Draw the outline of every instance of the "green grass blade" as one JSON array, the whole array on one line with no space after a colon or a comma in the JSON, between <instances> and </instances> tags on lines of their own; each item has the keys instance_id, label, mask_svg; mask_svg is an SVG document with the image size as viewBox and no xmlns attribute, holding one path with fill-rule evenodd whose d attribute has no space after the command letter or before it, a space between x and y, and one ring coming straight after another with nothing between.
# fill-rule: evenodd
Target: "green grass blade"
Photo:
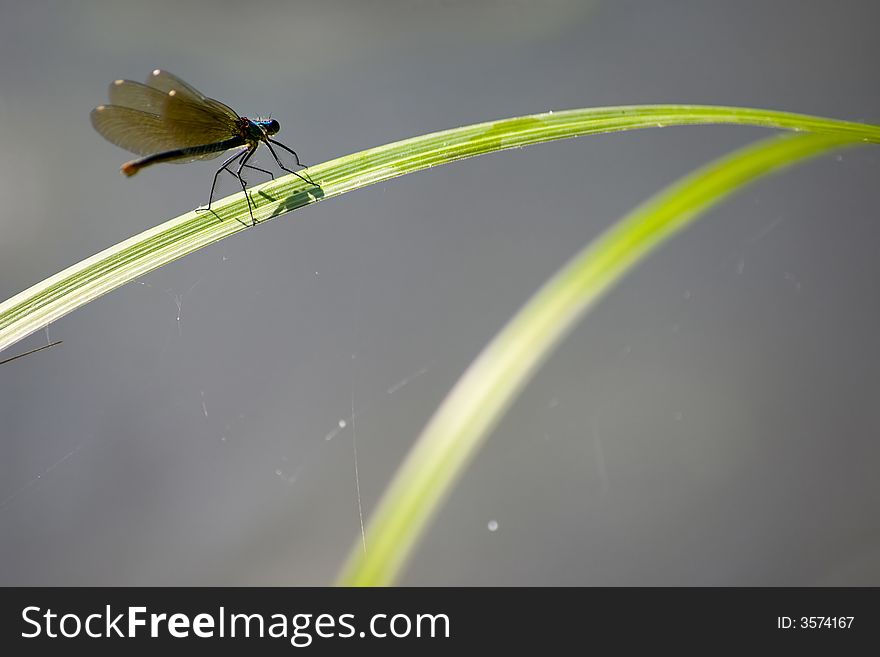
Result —
<instances>
[{"instance_id":1,"label":"green grass blade","mask_svg":"<svg viewBox=\"0 0 880 657\"><path fill-rule=\"evenodd\" d=\"M812 134L775 137L745 148L705 166L644 203L597 238L548 281L487 346L453 388L422 433L385 492L368 526L365 552L358 540L339 578L339 585L372 586L393 584L430 519L468 463L529 379L578 320L619 280L662 243L696 220L702 213L748 183L781 168L833 149L856 144L853 135Z\"/></svg>"},{"instance_id":2,"label":"green grass blade","mask_svg":"<svg viewBox=\"0 0 880 657\"><path fill-rule=\"evenodd\" d=\"M308 174L321 188L312 187L292 175L252 188L256 219L265 220L327 198L394 177L452 161L509 148L584 135L661 126L726 123L823 132L876 143L880 142L880 126L775 111L743 108L677 105L656 105L582 109L501 120L424 135L342 157L310 168ZM116 245L49 278L0 304L0 351L94 299L161 266L244 229L242 223L250 220L244 196L240 193L214 203L214 213L187 213Z\"/></svg>"}]
</instances>

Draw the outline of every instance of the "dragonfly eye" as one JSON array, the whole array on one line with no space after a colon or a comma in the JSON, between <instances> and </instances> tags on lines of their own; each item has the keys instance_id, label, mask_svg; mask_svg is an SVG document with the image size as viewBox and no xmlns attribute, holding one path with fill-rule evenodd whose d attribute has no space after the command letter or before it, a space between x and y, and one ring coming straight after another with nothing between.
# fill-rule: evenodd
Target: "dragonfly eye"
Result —
<instances>
[{"instance_id":1,"label":"dragonfly eye","mask_svg":"<svg viewBox=\"0 0 880 657\"><path fill-rule=\"evenodd\" d=\"M268 134L273 135L280 131L280 123L276 120L272 119L265 124L265 127Z\"/></svg>"}]
</instances>

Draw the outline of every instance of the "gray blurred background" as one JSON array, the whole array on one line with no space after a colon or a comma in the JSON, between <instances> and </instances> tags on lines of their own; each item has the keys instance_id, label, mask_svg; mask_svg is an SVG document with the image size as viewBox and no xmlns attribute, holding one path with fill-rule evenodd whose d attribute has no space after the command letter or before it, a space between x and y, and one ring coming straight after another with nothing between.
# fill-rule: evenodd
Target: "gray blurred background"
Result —
<instances>
[{"instance_id":1,"label":"gray blurred background","mask_svg":"<svg viewBox=\"0 0 880 657\"><path fill-rule=\"evenodd\" d=\"M359 533L352 426L356 436L362 506L366 517L430 415L478 351L542 282L603 228L679 176L769 131L739 127L690 127L585 138L486 156L394 180L283 217L178 261L69 315L47 330L62 346L0 367L0 585L329 585ZM650 258L592 312L530 384L449 498L401 580L406 585L880 585L880 350L879 150L874 146L825 157L750 187ZM130 156L97 136L87 118L114 78L144 79L153 68L166 68L245 115L271 115L282 123L280 138L311 164L417 134L498 118L577 107L666 102L737 104L869 121L879 116L877 2L536 1L262 2L3 2L0 23L0 298L4 299L83 258L207 201L214 163L155 167L128 181L117 169ZM42 330L3 355L46 343ZM221 196L235 191L234 181L223 179Z\"/></svg>"}]
</instances>

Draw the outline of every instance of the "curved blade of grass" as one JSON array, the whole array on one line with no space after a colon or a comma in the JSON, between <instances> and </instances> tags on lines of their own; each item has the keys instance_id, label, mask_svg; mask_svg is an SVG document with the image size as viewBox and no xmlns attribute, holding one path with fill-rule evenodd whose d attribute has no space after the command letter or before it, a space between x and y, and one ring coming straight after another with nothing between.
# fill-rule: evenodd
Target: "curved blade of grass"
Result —
<instances>
[{"instance_id":1,"label":"curved blade of grass","mask_svg":"<svg viewBox=\"0 0 880 657\"><path fill-rule=\"evenodd\" d=\"M604 232L550 279L491 341L460 379L433 416L385 492L369 524L366 535L366 552L359 540L352 550L337 583L348 586L379 586L393 583L430 519L478 449L533 374L574 325L615 283L673 235L695 221L702 213L751 181L781 168L828 151L857 143L850 135L779 135L742 149L705 166L656 195Z\"/></svg>"},{"instance_id":2,"label":"curved blade of grass","mask_svg":"<svg viewBox=\"0 0 880 657\"><path fill-rule=\"evenodd\" d=\"M750 125L847 135L855 139L880 143L880 126L774 111L744 108L678 105L660 105L580 109L501 120L438 132L374 148L311 167L307 174L321 185L315 188L290 175L251 189L257 220L265 220L318 201L401 175L460 159L540 142L592 134L661 126L722 123ZM242 192L213 203L213 212L190 212L144 232L64 270L0 304L0 351L92 300L159 267L243 229L250 216Z\"/></svg>"}]
</instances>

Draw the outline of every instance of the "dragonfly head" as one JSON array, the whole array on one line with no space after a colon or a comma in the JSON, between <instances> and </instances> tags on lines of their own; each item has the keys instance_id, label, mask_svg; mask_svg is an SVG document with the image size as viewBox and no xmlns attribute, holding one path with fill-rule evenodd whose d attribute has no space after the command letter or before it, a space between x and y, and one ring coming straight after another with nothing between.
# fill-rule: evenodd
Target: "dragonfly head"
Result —
<instances>
[{"instance_id":1,"label":"dragonfly head","mask_svg":"<svg viewBox=\"0 0 880 657\"><path fill-rule=\"evenodd\" d=\"M260 130L265 133L266 136L271 136L277 134L280 130L280 125L278 121L274 119L262 120L252 121L255 125L259 126Z\"/></svg>"}]
</instances>

